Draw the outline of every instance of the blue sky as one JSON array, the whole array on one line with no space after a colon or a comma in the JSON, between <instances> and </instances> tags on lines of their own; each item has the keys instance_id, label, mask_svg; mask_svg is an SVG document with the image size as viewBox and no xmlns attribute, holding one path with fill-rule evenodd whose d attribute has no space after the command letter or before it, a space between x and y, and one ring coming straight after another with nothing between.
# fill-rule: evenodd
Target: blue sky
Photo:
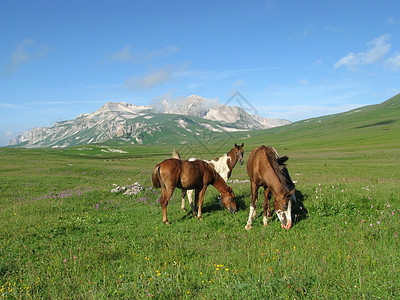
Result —
<instances>
[{"instance_id":1,"label":"blue sky","mask_svg":"<svg viewBox=\"0 0 400 300\"><path fill-rule=\"evenodd\" d=\"M237 90L263 117L282 118L294 121L340 112L364 105L380 103L400 92L400 0L320 1L277 0L263 1L81 1L33 1L1 0L0 6L0 145L6 145L8 140L24 130L39 126L51 126L57 121L72 119L82 113L91 113L109 101L118 102L122 101L139 105L149 105L156 99L165 98L172 99L195 94L226 103Z\"/></svg>"}]
</instances>

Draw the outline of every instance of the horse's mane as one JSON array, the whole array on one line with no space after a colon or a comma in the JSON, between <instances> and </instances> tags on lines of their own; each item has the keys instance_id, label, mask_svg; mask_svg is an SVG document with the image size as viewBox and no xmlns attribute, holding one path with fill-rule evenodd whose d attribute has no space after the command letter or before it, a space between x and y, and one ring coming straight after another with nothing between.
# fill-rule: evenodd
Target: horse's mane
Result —
<instances>
[{"instance_id":1,"label":"horse's mane","mask_svg":"<svg viewBox=\"0 0 400 300\"><path fill-rule=\"evenodd\" d=\"M219 175L220 176L218 173L210 163L203 161L201 161L206 168L208 168L213 175L213 181L214 183L217 179Z\"/></svg>"},{"instance_id":2,"label":"horse's mane","mask_svg":"<svg viewBox=\"0 0 400 300\"><path fill-rule=\"evenodd\" d=\"M277 158L276 153L276 152L272 147L268 146L269 147L265 147L265 153L268 160L274 172L278 178L280 182L287 192L289 191L288 187L288 183L284 172L284 169L286 166L285 162L289 159L287 156L285 156Z\"/></svg>"}]
</instances>

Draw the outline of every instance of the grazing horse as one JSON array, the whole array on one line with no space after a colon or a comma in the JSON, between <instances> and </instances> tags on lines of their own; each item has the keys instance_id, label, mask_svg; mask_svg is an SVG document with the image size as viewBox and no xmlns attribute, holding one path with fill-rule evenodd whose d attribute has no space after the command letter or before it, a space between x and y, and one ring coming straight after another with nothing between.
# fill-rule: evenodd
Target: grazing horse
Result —
<instances>
[{"instance_id":1,"label":"grazing horse","mask_svg":"<svg viewBox=\"0 0 400 300\"><path fill-rule=\"evenodd\" d=\"M160 202L162 209L163 219L163 223L168 224L167 213L167 205L176 187L177 187L183 190L195 189L195 200L199 207L198 210L198 218L201 219L201 210L206 190L211 183L222 195L222 201L226 208L231 212L236 212L236 204L234 198L234 194L232 190L215 170L207 163L200 160L192 161L182 160L171 158L164 161L156 165L152 175L153 186L157 188L161 187L161 193Z\"/></svg>"},{"instance_id":2,"label":"grazing horse","mask_svg":"<svg viewBox=\"0 0 400 300\"><path fill-rule=\"evenodd\" d=\"M238 161L242 166L244 162L243 158L244 152L243 148L244 144L243 142L240 146L235 143L234 148L227 153L225 153L222 157L211 160L203 160L211 165L222 178L226 183L231 175L233 169ZM188 199L191 206L192 213L194 213L193 196L193 190L187 190L187 192L184 189L182 192L182 204L181 206L182 210L185 210L185 194L187 193ZM173 157L180 159L179 154L174 149ZM199 159L194 158L190 158L189 161L194 161Z\"/></svg>"},{"instance_id":3,"label":"grazing horse","mask_svg":"<svg viewBox=\"0 0 400 300\"><path fill-rule=\"evenodd\" d=\"M250 178L251 184L251 201L249 217L245 229L248 230L252 228L252 220L256 215L256 205L258 198L258 190L261 185L264 189L264 215L263 220L264 226L268 225L268 219L271 215L269 199L271 192L274 198L274 209L281 223L282 228L290 229L292 224L291 213L291 205L293 199L295 202L295 186L291 179L284 163L288 160L287 156L280 157L274 148L270 146L261 146L254 149L250 152L247 164L247 172Z\"/></svg>"}]
</instances>

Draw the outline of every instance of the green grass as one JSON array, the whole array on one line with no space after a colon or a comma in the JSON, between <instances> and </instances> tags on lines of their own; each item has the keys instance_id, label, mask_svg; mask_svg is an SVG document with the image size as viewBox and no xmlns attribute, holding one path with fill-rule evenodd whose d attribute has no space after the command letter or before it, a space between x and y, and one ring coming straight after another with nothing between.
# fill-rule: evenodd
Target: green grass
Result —
<instances>
[{"instance_id":1,"label":"green grass","mask_svg":"<svg viewBox=\"0 0 400 300\"><path fill-rule=\"evenodd\" d=\"M180 193L175 193L168 207L169 226L163 225L158 190L149 190L133 197L110 193L113 184L128 185L137 181L144 186L151 186L150 175L155 164L170 156L175 147L186 157L193 156L212 158L230 150L239 139L225 144L193 145L190 149L183 145L128 146L109 146L123 150L128 153L103 152L105 146L97 145L60 150L0 148L0 299L7 299L144 299L148 298L169 299L340 299L394 299L400 297L400 279L397 274L400 267L400 206L399 121L386 122L394 108L382 114L382 107L373 107L356 119L339 115L292 125L291 127L259 132L245 140L245 161L252 147L271 144L283 155L289 155L288 166L292 179L296 181L297 195L303 203L293 209L294 227L288 231L281 229L278 219L274 216L267 227L262 226L261 204L251 232L245 231L250 197L249 184L231 184L235 192L239 211L233 215L219 208L216 199L218 192L210 186L206 194L202 222L180 210ZM247 179L245 166L236 165L231 179ZM342 127L333 125L338 121Z\"/></svg>"}]
</instances>

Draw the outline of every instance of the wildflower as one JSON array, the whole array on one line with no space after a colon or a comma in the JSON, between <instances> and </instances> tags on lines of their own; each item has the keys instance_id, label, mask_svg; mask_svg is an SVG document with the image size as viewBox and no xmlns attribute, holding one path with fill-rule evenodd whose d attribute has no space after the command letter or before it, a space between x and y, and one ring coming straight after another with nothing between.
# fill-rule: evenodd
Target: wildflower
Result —
<instances>
[{"instance_id":1,"label":"wildflower","mask_svg":"<svg viewBox=\"0 0 400 300\"><path fill-rule=\"evenodd\" d=\"M395 238L399 237L398 236L397 231L395 234Z\"/></svg>"},{"instance_id":2,"label":"wildflower","mask_svg":"<svg viewBox=\"0 0 400 300\"><path fill-rule=\"evenodd\" d=\"M66 263L67 260L65 259L64 258L63 263Z\"/></svg>"}]
</instances>

